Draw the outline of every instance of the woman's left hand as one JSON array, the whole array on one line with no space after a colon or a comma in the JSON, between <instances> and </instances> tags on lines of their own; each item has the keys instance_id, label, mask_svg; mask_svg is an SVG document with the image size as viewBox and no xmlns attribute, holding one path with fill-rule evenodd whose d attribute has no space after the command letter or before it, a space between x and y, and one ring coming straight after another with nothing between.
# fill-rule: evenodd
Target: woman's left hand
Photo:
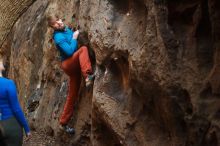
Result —
<instances>
[{"instance_id":1,"label":"woman's left hand","mask_svg":"<svg viewBox=\"0 0 220 146\"><path fill-rule=\"evenodd\" d=\"M79 34L79 30L76 30L73 35L73 39L77 39Z\"/></svg>"},{"instance_id":2,"label":"woman's left hand","mask_svg":"<svg viewBox=\"0 0 220 146\"><path fill-rule=\"evenodd\" d=\"M25 141L26 141L30 140L32 136L31 132L28 132L26 135Z\"/></svg>"}]
</instances>

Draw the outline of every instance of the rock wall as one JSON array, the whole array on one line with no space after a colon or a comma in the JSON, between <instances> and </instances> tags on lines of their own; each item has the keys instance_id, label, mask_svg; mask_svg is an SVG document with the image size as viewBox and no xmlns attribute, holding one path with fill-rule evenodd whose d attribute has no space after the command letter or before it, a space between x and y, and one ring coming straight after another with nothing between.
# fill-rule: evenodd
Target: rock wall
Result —
<instances>
[{"instance_id":1,"label":"rock wall","mask_svg":"<svg viewBox=\"0 0 220 146\"><path fill-rule=\"evenodd\" d=\"M0 12L1 16L0 17L1 18L0 23L0 44L2 47L2 44L6 38L13 26L16 21L29 7L35 0L18 0L20 1L14 0L1 0L0 3L0 8L1 6Z\"/></svg>"},{"instance_id":2,"label":"rock wall","mask_svg":"<svg viewBox=\"0 0 220 146\"><path fill-rule=\"evenodd\" d=\"M138 146L220 146L219 99L219 40L220 2L216 0L195 0L191 1L155 0L67 0L62 2L58 0L48 1L37 0L19 19L2 47L1 52L7 61L9 77L15 79L19 90L19 96L33 129L39 131L43 130L48 134L57 138L57 143L61 145L65 144L80 145L109 146L113 145ZM93 90L86 90L82 81L79 97L71 124L76 128L76 136L72 137L58 132L58 119L64 105L68 83L68 77L61 71L57 52L51 38L52 30L47 28L45 18L46 13L59 13L67 23L74 19L73 24L80 27L81 33L87 39L91 57L96 76Z\"/></svg>"}]
</instances>

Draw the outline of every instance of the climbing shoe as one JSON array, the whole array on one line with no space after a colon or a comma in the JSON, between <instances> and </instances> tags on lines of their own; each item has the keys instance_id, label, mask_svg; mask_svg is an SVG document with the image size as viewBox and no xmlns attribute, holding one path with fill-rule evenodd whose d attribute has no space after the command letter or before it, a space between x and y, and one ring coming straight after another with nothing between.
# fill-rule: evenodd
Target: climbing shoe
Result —
<instances>
[{"instance_id":1,"label":"climbing shoe","mask_svg":"<svg viewBox=\"0 0 220 146\"><path fill-rule=\"evenodd\" d=\"M60 125L59 128L63 131L64 131L69 134L75 134L75 129L70 127L67 125Z\"/></svg>"},{"instance_id":2,"label":"climbing shoe","mask_svg":"<svg viewBox=\"0 0 220 146\"><path fill-rule=\"evenodd\" d=\"M85 81L86 83L86 87L90 87L92 84L94 80L95 76L94 74L90 74L92 75L88 75Z\"/></svg>"}]
</instances>

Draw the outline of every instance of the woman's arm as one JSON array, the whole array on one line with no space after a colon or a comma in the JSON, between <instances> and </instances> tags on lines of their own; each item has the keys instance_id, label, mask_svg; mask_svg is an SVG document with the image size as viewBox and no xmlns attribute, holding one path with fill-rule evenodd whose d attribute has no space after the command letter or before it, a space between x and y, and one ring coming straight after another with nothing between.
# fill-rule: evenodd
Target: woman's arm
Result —
<instances>
[{"instance_id":1,"label":"woman's arm","mask_svg":"<svg viewBox=\"0 0 220 146\"><path fill-rule=\"evenodd\" d=\"M23 127L25 131L25 132L27 136L29 132L30 134L30 129L23 113L18 100L16 87L14 82L11 79L10 82L8 86L8 94L10 106L14 114L14 115L18 121Z\"/></svg>"},{"instance_id":2,"label":"woman's arm","mask_svg":"<svg viewBox=\"0 0 220 146\"><path fill-rule=\"evenodd\" d=\"M56 34L58 35L55 35L54 39L56 44L58 45L60 50L67 56L70 57L68 56L72 56L72 55L77 49L78 44L76 39L72 39L70 44L66 42L65 38L61 35L60 34Z\"/></svg>"}]
</instances>

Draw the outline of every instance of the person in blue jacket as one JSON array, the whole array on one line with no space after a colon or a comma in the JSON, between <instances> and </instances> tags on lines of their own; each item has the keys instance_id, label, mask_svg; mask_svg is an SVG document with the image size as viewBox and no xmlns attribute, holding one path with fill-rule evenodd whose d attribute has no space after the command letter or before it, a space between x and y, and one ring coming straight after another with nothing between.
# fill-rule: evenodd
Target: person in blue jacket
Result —
<instances>
[{"instance_id":1,"label":"person in blue jacket","mask_svg":"<svg viewBox=\"0 0 220 146\"><path fill-rule=\"evenodd\" d=\"M2 60L0 60L0 146L22 146L23 136L23 127L26 134L28 140L31 136L31 134L30 129L23 113L18 100L16 86L13 80L8 79L4 77L3 77L2 73L5 69Z\"/></svg>"},{"instance_id":2,"label":"person in blue jacket","mask_svg":"<svg viewBox=\"0 0 220 146\"><path fill-rule=\"evenodd\" d=\"M79 34L79 30L74 31L69 27L56 15L49 15L47 18L48 26L50 27L54 30L53 35L53 39L57 49L60 53L61 63L61 67L64 72L69 76L69 84L68 93L62 114L61 114L59 122L60 124L60 129L70 134L74 134L75 132L74 128L69 127L68 124L74 112L74 107L76 102L78 98L81 82L82 77L84 78L85 84L88 90L92 86L95 76L93 72L91 63L88 51L88 47L83 44L80 43L82 39L79 42L78 38Z\"/></svg>"}]
</instances>

